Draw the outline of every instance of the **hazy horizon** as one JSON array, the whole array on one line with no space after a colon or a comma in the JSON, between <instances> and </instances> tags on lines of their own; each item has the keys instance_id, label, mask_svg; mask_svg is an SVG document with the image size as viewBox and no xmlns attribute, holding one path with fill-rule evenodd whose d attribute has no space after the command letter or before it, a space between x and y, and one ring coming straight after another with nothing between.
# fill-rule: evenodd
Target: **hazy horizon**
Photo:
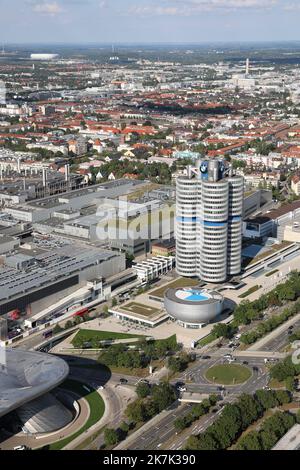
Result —
<instances>
[{"instance_id":1,"label":"hazy horizon","mask_svg":"<svg viewBox=\"0 0 300 470\"><path fill-rule=\"evenodd\" d=\"M55 43L68 44L108 44L113 42L120 44L188 44L240 42L280 42L299 41L300 0L122 0L0 0L0 42L11 44L51 44Z\"/></svg>"}]
</instances>

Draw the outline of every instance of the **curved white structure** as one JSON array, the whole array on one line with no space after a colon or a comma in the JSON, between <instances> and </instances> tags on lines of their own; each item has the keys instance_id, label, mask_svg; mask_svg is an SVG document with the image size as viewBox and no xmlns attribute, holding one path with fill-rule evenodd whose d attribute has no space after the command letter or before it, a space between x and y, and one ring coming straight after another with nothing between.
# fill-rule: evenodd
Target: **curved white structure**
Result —
<instances>
[{"instance_id":1,"label":"curved white structure","mask_svg":"<svg viewBox=\"0 0 300 470\"><path fill-rule=\"evenodd\" d=\"M216 160L198 162L197 168L189 168L189 176L177 178L176 203L177 210L176 225L176 261L177 271L180 275L188 277L198 277L204 281L212 283L223 283L230 276L239 274L241 270L242 224L244 185L243 177L234 176L231 169L227 168L224 162Z\"/></svg>"},{"instance_id":2,"label":"curved white structure","mask_svg":"<svg viewBox=\"0 0 300 470\"><path fill-rule=\"evenodd\" d=\"M52 60L58 58L59 56L58 54L54 54L40 53L34 53L29 57L33 60Z\"/></svg>"},{"instance_id":3,"label":"curved white structure","mask_svg":"<svg viewBox=\"0 0 300 470\"><path fill-rule=\"evenodd\" d=\"M174 289L168 289L165 294L164 299L164 304L166 309L170 316L178 322L182 326L186 328L199 328L203 325L218 319L223 310L224 298L219 292L200 288L190 287L192 288Z\"/></svg>"},{"instance_id":4,"label":"curved white structure","mask_svg":"<svg viewBox=\"0 0 300 470\"><path fill-rule=\"evenodd\" d=\"M65 380L69 373L69 368L66 362L54 356L49 355L37 352L24 351L20 349L12 349L0 348L0 417L42 396L55 388Z\"/></svg>"}]
</instances>

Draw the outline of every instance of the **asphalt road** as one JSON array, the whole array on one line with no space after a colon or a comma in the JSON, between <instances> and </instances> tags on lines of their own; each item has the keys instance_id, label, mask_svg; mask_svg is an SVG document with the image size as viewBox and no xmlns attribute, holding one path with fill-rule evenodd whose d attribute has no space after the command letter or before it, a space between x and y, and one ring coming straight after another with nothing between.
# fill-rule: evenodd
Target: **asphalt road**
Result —
<instances>
[{"instance_id":1,"label":"asphalt road","mask_svg":"<svg viewBox=\"0 0 300 470\"><path fill-rule=\"evenodd\" d=\"M289 342L289 332L295 332L300 329L300 319L293 324L293 329L289 330L288 327L280 334L276 336L263 346L263 350L266 351L279 351L283 349Z\"/></svg>"},{"instance_id":2,"label":"asphalt road","mask_svg":"<svg viewBox=\"0 0 300 470\"><path fill-rule=\"evenodd\" d=\"M219 391L219 385L208 382L205 377L206 370L216 364L228 363L223 355L230 353L234 356L234 351L228 348L227 342L223 340L223 348L212 347L202 354L188 370L179 376L173 383L180 381L186 384L187 392L209 394L214 393L223 394L223 403L232 402L242 393L247 393L251 394L267 385L269 379L264 357L256 356L254 350L252 357L242 355L236 358L235 364L245 364L252 370L252 376L245 384L226 386L224 392ZM183 433L177 434L174 425L174 420L187 414L192 405L176 403L171 413L161 413L160 418L147 430L140 429L138 437L128 445L127 449L141 450L178 449L184 446L187 439L191 433L196 434L205 430L217 417L218 413L206 415L194 424L187 434ZM86 365L82 359L73 357L68 360L71 370L71 376L82 380L95 387L105 386L111 418L108 425L115 429L119 424L127 403L121 392L120 378L125 378L127 382L126 386L133 390L139 379L135 377L118 374L104 373L92 367L77 367L81 364ZM266 351L280 351L288 342L288 326L285 331L274 336L262 350ZM24 349L31 349L43 341L42 335L38 335L27 339L19 346ZM103 437L101 434L88 448L100 448L103 443ZM300 320L295 323L294 330L300 328ZM203 359L205 355L211 358Z\"/></svg>"},{"instance_id":3,"label":"asphalt road","mask_svg":"<svg viewBox=\"0 0 300 470\"><path fill-rule=\"evenodd\" d=\"M186 415L192 405L190 403L175 407L174 412L165 416L161 413L161 420L146 431L141 433L126 449L131 450L158 450L161 448L170 448L177 449L183 446L189 436L177 435L174 426L174 421L178 418ZM218 355L207 360L201 359L187 371L180 376L174 383L180 381L185 382L186 386L187 392L201 393L205 394L218 393L220 396L219 385L210 384L205 377L205 371L212 366L217 364L228 363L223 356L228 353L228 349L218 349ZM225 403L234 401L241 393L246 393L251 394L267 385L269 379L268 372L264 362L264 358L246 357L239 357L234 364L241 364L247 360L247 365L252 371L252 376L246 383L234 386L225 386L225 390L223 393L223 402ZM212 414L204 417L199 421L195 425L191 433L195 434L202 432L215 420L218 414ZM192 381L192 383L186 383L187 380ZM253 370L254 366L258 370ZM169 447L165 447L167 443Z\"/></svg>"}]
</instances>

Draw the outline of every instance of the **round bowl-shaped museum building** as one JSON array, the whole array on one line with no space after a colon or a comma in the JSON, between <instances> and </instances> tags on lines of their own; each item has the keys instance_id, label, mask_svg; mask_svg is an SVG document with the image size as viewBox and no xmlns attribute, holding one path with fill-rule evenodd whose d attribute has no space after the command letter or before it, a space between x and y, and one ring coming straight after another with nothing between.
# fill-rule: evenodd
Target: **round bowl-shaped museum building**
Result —
<instances>
[{"instance_id":1,"label":"round bowl-shaped museum building","mask_svg":"<svg viewBox=\"0 0 300 470\"><path fill-rule=\"evenodd\" d=\"M217 320L224 308L224 298L218 291L192 287L194 288L184 288L168 289L165 294L164 299L164 306L170 317L186 328L200 328L209 323Z\"/></svg>"}]
</instances>

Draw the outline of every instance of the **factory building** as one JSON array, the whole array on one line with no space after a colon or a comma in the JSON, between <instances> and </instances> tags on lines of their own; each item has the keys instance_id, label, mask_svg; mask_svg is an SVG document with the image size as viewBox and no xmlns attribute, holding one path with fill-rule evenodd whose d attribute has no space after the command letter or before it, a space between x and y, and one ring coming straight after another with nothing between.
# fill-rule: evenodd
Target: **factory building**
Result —
<instances>
[{"instance_id":1,"label":"factory building","mask_svg":"<svg viewBox=\"0 0 300 470\"><path fill-rule=\"evenodd\" d=\"M0 271L0 315L11 320L11 312L19 311L24 319L29 318L57 302L78 291L89 283L93 282L95 286L100 285L103 278L107 278L125 270L126 264L124 254L115 252L102 250L92 245L88 246L61 239L40 237L33 240L30 245L26 244L14 251L2 257ZM95 290L94 295L99 294Z\"/></svg>"}]
</instances>

